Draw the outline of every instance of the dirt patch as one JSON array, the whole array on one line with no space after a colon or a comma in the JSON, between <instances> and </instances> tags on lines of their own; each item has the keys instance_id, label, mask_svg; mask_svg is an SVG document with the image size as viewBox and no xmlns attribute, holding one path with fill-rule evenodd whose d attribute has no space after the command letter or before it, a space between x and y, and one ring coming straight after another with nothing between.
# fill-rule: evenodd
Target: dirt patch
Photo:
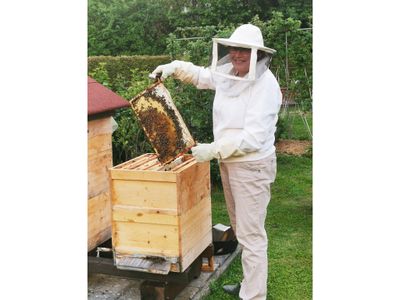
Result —
<instances>
[{"instance_id":1,"label":"dirt patch","mask_svg":"<svg viewBox=\"0 0 400 300\"><path fill-rule=\"evenodd\" d=\"M276 151L280 153L285 153L287 154L300 156L306 153L312 145L312 141L302 140L279 140L275 145L276 147Z\"/></svg>"}]
</instances>

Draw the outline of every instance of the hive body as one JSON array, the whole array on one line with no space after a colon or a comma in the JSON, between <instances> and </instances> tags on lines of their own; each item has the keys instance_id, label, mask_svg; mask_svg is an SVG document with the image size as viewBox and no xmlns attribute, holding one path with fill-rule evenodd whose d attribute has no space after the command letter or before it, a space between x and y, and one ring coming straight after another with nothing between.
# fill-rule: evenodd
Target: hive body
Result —
<instances>
[{"instance_id":1,"label":"hive body","mask_svg":"<svg viewBox=\"0 0 400 300\"><path fill-rule=\"evenodd\" d=\"M145 154L110 169L112 204L112 235L113 247L117 266L120 259L138 257L157 258L170 263L170 271L183 272L212 242L212 232L210 186L210 173L209 162L198 163L189 155L184 156L183 162L168 171L162 171L166 168L157 159L156 154Z\"/></svg>"}]
</instances>

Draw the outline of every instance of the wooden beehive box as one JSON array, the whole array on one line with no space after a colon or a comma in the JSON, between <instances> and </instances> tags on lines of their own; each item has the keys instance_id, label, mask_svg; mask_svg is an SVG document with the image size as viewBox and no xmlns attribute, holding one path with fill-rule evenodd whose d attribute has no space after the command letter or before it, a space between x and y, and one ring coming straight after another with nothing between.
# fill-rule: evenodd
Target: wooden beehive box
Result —
<instances>
[{"instance_id":1,"label":"wooden beehive box","mask_svg":"<svg viewBox=\"0 0 400 300\"><path fill-rule=\"evenodd\" d=\"M88 252L111 237L111 205L109 187L108 170L112 165L112 117L88 121Z\"/></svg>"},{"instance_id":2,"label":"wooden beehive box","mask_svg":"<svg viewBox=\"0 0 400 300\"><path fill-rule=\"evenodd\" d=\"M117 267L121 267L122 262L128 259L140 258L157 258L170 263L170 271L183 272L212 242L211 198L210 193L210 169L209 162L197 163L194 158L186 154L182 162L168 171L160 164L155 154L145 154L109 169L110 175L112 202L112 236L114 255ZM155 270L143 270L151 273Z\"/></svg>"},{"instance_id":3,"label":"wooden beehive box","mask_svg":"<svg viewBox=\"0 0 400 300\"><path fill-rule=\"evenodd\" d=\"M108 170L112 165L112 141L113 125L115 122L112 117L116 108L129 107L129 102L89 77L88 80L88 124L87 128L88 164L88 203L87 207L88 219L88 252L94 249L100 244L111 238L111 200L109 186Z\"/></svg>"}]
</instances>

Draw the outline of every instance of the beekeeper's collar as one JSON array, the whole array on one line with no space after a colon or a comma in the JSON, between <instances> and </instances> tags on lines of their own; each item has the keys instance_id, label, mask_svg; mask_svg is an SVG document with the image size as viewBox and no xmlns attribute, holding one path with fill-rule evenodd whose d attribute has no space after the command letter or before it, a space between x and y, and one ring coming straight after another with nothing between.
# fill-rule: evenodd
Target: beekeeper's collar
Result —
<instances>
[{"instance_id":1,"label":"beekeeper's collar","mask_svg":"<svg viewBox=\"0 0 400 300\"><path fill-rule=\"evenodd\" d=\"M213 38L213 57L211 66L211 70L217 74L231 79L248 81L252 81L256 79L257 52L260 50L266 52L268 59L268 64L272 56L277 51L275 50L264 46L263 38L261 31L258 27L251 24L246 24L237 28L233 33L230 38ZM235 76L232 74L221 72L221 68L217 67L231 62L228 54L228 47L238 47L251 49L250 65L249 68L248 76L243 77Z\"/></svg>"}]
</instances>

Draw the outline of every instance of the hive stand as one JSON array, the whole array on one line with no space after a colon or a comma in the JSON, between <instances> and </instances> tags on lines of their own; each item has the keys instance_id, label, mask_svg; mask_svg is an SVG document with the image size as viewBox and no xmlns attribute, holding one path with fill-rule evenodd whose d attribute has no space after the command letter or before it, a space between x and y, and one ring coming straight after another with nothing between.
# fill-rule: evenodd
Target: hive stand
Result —
<instances>
[{"instance_id":1,"label":"hive stand","mask_svg":"<svg viewBox=\"0 0 400 300\"><path fill-rule=\"evenodd\" d=\"M166 275L162 274L151 273L138 271L118 269L114 264L114 260L113 253L111 249L112 242L111 239L100 245L96 250L94 250L88 253L88 274L97 273L118 276L126 278L132 278L144 280L140 286L141 300L173 300L191 281L199 276L201 271L208 272L214 271L213 258L214 249L213 244L209 245L200 256L196 258L190 266L183 272L170 272ZM208 259L208 263L204 264L203 260Z\"/></svg>"}]
</instances>

